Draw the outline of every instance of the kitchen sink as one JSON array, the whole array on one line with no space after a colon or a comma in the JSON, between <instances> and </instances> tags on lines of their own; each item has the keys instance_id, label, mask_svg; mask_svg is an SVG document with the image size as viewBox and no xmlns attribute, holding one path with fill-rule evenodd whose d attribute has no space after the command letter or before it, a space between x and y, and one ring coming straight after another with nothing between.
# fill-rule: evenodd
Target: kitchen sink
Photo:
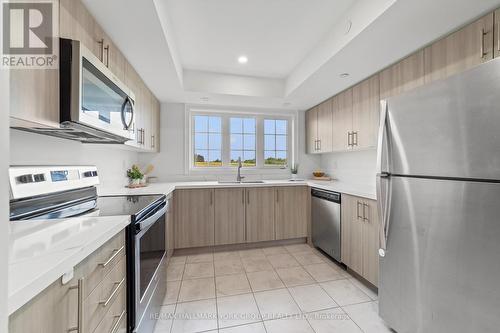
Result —
<instances>
[{"instance_id":1,"label":"kitchen sink","mask_svg":"<svg viewBox=\"0 0 500 333\"><path fill-rule=\"evenodd\" d=\"M218 181L219 184L239 184L242 182L238 181Z\"/></svg>"},{"instance_id":2,"label":"kitchen sink","mask_svg":"<svg viewBox=\"0 0 500 333\"><path fill-rule=\"evenodd\" d=\"M242 184L260 184L265 182L261 180L248 180L246 181L241 181Z\"/></svg>"}]
</instances>

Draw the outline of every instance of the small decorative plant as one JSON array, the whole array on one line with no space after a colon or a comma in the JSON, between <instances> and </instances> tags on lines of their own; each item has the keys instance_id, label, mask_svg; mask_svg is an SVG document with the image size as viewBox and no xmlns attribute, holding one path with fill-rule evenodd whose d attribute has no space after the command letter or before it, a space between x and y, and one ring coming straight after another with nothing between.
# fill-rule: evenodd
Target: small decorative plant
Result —
<instances>
[{"instance_id":1,"label":"small decorative plant","mask_svg":"<svg viewBox=\"0 0 500 333\"><path fill-rule=\"evenodd\" d=\"M139 184L141 179L144 177L143 173L142 173L137 165L132 165L132 167L131 168L127 170L127 176L131 181L132 184Z\"/></svg>"}]
</instances>

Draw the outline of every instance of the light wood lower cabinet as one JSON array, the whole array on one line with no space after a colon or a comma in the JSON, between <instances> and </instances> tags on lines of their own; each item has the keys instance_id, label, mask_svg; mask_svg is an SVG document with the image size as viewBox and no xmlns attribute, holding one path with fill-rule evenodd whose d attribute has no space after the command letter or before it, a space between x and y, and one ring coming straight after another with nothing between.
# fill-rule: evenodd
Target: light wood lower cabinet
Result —
<instances>
[{"instance_id":1,"label":"light wood lower cabinet","mask_svg":"<svg viewBox=\"0 0 500 333\"><path fill-rule=\"evenodd\" d=\"M215 245L232 244L245 242L245 188L223 188L214 190L215 204Z\"/></svg>"},{"instance_id":2,"label":"light wood lower cabinet","mask_svg":"<svg viewBox=\"0 0 500 333\"><path fill-rule=\"evenodd\" d=\"M77 332L81 333L108 332L116 326L116 332L125 333L127 317L126 308L126 261L125 250L120 250L125 238L124 231L122 231L75 267L73 279L66 284L62 284L61 279L57 280L26 304L9 316L9 333L16 333L60 333Z\"/></svg>"},{"instance_id":3,"label":"light wood lower cabinet","mask_svg":"<svg viewBox=\"0 0 500 333\"><path fill-rule=\"evenodd\" d=\"M378 287L378 280L379 260L378 256L379 224L376 201L366 199L343 194L342 197L341 209L342 213L341 238L342 242L341 255L343 263L374 285Z\"/></svg>"},{"instance_id":4,"label":"light wood lower cabinet","mask_svg":"<svg viewBox=\"0 0 500 333\"><path fill-rule=\"evenodd\" d=\"M275 188L271 187L262 187L258 188L246 188L246 242L252 242L275 240Z\"/></svg>"},{"instance_id":5,"label":"light wood lower cabinet","mask_svg":"<svg viewBox=\"0 0 500 333\"><path fill-rule=\"evenodd\" d=\"M172 255L175 248L175 226L174 228L175 220L175 214L174 205L173 194L169 194L167 197L167 202L168 206L166 214L166 226L165 230L166 230L167 252L167 257L170 257Z\"/></svg>"},{"instance_id":6,"label":"light wood lower cabinet","mask_svg":"<svg viewBox=\"0 0 500 333\"><path fill-rule=\"evenodd\" d=\"M214 245L214 189L186 189L184 190L176 190L174 195L175 223L175 249L184 248L210 246Z\"/></svg>"},{"instance_id":7,"label":"light wood lower cabinet","mask_svg":"<svg viewBox=\"0 0 500 333\"><path fill-rule=\"evenodd\" d=\"M307 205L309 192L308 187L304 186L298 187L292 186L294 187L280 187L276 188L276 217L275 226L276 240L307 237L308 212Z\"/></svg>"}]
</instances>

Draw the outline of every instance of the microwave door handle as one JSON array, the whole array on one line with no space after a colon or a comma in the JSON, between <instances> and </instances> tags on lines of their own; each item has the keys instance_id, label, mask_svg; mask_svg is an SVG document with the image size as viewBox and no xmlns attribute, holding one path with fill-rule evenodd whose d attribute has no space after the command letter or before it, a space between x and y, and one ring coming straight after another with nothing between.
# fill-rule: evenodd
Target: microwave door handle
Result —
<instances>
[{"instance_id":1,"label":"microwave door handle","mask_svg":"<svg viewBox=\"0 0 500 333\"><path fill-rule=\"evenodd\" d=\"M121 117L122 122L125 130L129 130L130 129L132 125L134 120L135 112L132 100L127 96L125 99L124 103L122 104ZM130 105L130 109L131 115L130 120L127 124L126 119L126 114L125 116L127 104L128 105Z\"/></svg>"}]
</instances>

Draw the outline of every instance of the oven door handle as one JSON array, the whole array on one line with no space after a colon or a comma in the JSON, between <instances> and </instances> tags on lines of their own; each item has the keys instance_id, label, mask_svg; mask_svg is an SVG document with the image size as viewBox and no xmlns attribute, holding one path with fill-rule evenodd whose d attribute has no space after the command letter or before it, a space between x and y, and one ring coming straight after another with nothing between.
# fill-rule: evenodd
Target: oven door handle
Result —
<instances>
[{"instance_id":1,"label":"oven door handle","mask_svg":"<svg viewBox=\"0 0 500 333\"><path fill-rule=\"evenodd\" d=\"M147 229L157 221L159 217L165 214L167 210L167 204L164 204L163 207L153 214L153 215L142 221L137 224L137 233L139 233Z\"/></svg>"}]
</instances>

